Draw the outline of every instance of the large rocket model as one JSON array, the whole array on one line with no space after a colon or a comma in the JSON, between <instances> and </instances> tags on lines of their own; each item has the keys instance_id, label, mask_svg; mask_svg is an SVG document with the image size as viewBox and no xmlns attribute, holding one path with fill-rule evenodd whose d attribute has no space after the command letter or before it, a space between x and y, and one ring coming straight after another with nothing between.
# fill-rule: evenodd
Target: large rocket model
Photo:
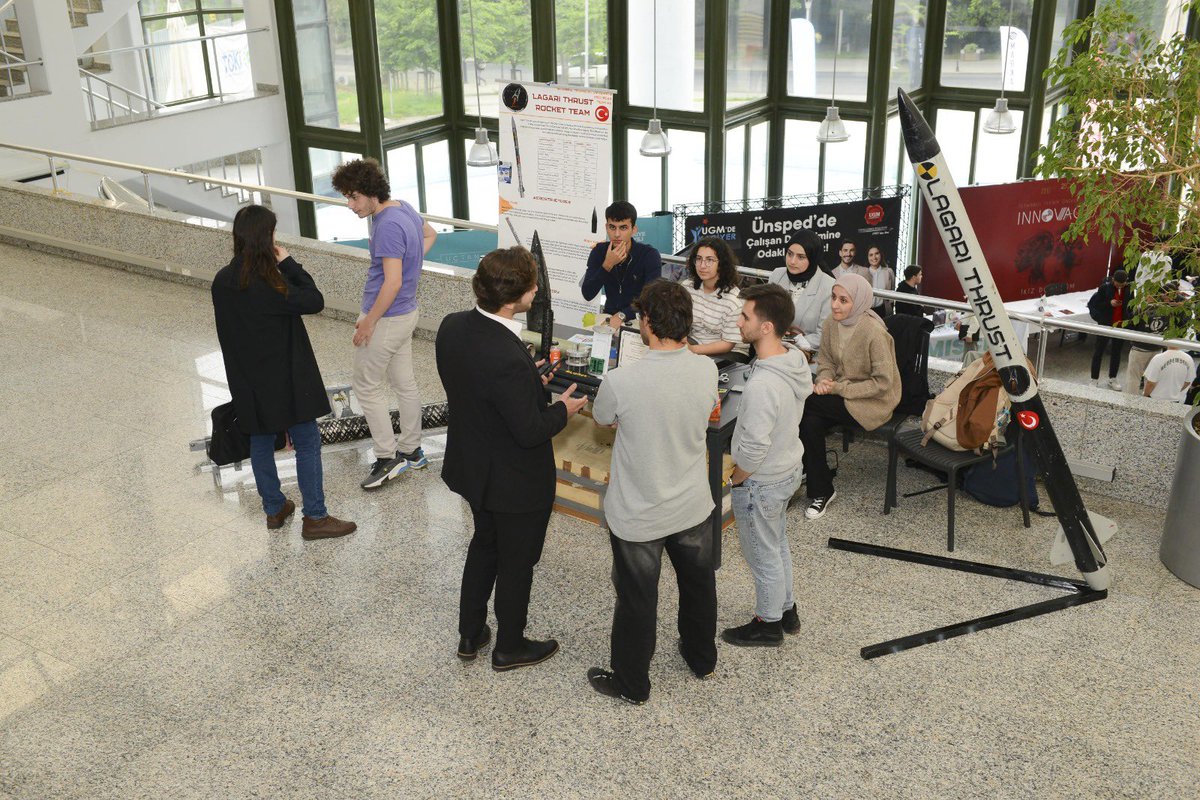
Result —
<instances>
[{"instance_id":1,"label":"large rocket model","mask_svg":"<svg viewBox=\"0 0 1200 800\"><path fill-rule=\"evenodd\" d=\"M1060 522L1059 536L1064 538L1085 581L1094 590L1107 590L1110 578L1105 554L1038 392L1037 382L1029 369L1024 350L1002 305L1001 297L934 133L906 92L898 90L899 118L908 154L918 177L918 191L925 200L970 305L980 324L981 333L1012 402L1013 413L1032 446L1049 496Z\"/></svg>"}]
</instances>

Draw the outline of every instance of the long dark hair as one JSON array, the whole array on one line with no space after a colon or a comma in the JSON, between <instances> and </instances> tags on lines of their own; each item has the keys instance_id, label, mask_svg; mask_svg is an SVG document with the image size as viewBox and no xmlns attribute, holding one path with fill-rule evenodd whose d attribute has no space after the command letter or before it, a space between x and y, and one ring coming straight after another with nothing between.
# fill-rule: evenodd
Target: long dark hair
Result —
<instances>
[{"instance_id":1,"label":"long dark hair","mask_svg":"<svg viewBox=\"0 0 1200 800\"><path fill-rule=\"evenodd\" d=\"M718 259L718 268L716 284L717 294L721 295L736 287L738 282L737 265L733 251L725 240L717 238L710 237L701 239L695 243L688 256L686 264L694 289L699 289L703 283L696 270L696 261L699 248L708 248L713 250Z\"/></svg>"},{"instance_id":2,"label":"long dark hair","mask_svg":"<svg viewBox=\"0 0 1200 800\"><path fill-rule=\"evenodd\" d=\"M276 216L271 210L259 205L249 205L236 212L233 225L234 257L242 259L239 285L242 290L247 289L253 277L257 277L280 294L287 295L287 285L278 268L274 245L274 234L276 226Z\"/></svg>"}]
</instances>

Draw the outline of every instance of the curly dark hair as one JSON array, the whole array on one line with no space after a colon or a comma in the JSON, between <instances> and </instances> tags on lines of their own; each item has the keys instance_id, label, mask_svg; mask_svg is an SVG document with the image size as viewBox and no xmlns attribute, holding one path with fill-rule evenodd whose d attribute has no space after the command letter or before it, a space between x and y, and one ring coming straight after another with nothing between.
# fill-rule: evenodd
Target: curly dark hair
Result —
<instances>
[{"instance_id":1,"label":"curly dark hair","mask_svg":"<svg viewBox=\"0 0 1200 800\"><path fill-rule=\"evenodd\" d=\"M379 162L371 158L350 161L340 165L332 174L332 184L335 190L344 195L355 193L365 196L373 197L382 202L390 199L390 184Z\"/></svg>"},{"instance_id":2,"label":"curly dark hair","mask_svg":"<svg viewBox=\"0 0 1200 800\"><path fill-rule=\"evenodd\" d=\"M738 282L737 263L734 253L725 240L711 237L697 240L688 256L686 264L694 288L699 289L702 283L695 266L698 251L702 248L708 248L714 251L718 259L717 294L721 295L736 287Z\"/></svg>"},{"instance_id":3,"label":"curly dark hair","mask_svg":"<svg viewBox=\"0 0 1200 800\"><path fill-rule=\"evenodd\" d=\"M495 313L503 306L519 299L537 284L537 265L530 251L519 245L510 248L491 251L483 256L472 280L472 287L480 308L490 313Z\"/></svg>"},{"instance_id":4,"label":"curly dark hair","mask_svg":"<svg viewBox=\"0 0 1200 800\"><path fill-rule=\"evenodd\" d=\"M692 300L686 289L679 283L659 280L647 284L634 304L634 308L645 317L647 323L654 335L661 339L681 342L685 340L692 326Z\"/></svg>"}]
</instances>

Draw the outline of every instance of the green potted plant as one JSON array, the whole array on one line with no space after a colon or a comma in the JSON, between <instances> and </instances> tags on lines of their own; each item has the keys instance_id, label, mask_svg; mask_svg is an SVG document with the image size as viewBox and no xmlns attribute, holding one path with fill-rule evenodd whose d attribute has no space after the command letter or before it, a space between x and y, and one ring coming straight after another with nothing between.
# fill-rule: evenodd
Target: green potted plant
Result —
<instances>
[{"instance_id":1,"label":"green potted plant","mask_svg":"<svg viewBox=\"0 0 1200 800\"><path fill-rule=\"evenodd\" d=\"M1065 178L1079 203L1079 216L1064 234L1064 239L1086 238L1091 230L1122 251L1125 263L1131 266L1174 258L1188 275L1200 274L1200 44L1180 34L1161 41L1157 34L1139 27L1137 19L1116 0L1064 30L1064 45L1044 75L1053 92L1060 86L1067 112L1053 124L1047 145L1039 150L1039 173ZM1200 587L1200 525L1200 409L1193 410L1185 420L1160 554L1165 565L1186 582ZM1163 285L1173 277L1165 270L1138 286L1131 301L1135 320L1154 314L1167 320L1166 338L1200 338L1200 294L1183 297ZM1184 12L1196 10L1200 0L1184 0Z\"/></svg>"}]
</instances>

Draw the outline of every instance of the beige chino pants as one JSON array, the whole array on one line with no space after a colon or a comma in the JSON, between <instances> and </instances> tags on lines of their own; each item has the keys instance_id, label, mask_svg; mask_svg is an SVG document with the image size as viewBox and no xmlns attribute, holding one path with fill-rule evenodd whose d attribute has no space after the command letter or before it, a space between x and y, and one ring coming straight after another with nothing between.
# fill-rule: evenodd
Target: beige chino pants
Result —
<instances>
[{"instance_id":1,"label":"beige chino pants","mask_svg":"<svg viewBox=\"0 0 1200 800\"><path fill-rule=\"evenodd\" d=\"M367 344L354 348L352 387L370 429L376 459L390 459L396 452L411 453L421 444L421 406L413 365L412 340L420 313L415 310L407 314L380 318ZM399 438L393 433L387 389L389 384L397 395L400 431Z\"/></svg>"}]
</instances>

